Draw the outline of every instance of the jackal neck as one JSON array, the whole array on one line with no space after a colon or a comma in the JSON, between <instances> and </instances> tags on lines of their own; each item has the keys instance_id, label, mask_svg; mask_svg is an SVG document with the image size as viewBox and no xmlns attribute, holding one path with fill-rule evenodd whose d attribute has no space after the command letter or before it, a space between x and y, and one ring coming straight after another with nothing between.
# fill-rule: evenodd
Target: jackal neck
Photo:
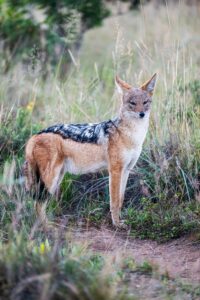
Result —
<instances>
[{"instance_id":1,"label":"jackal neck","mask_svg":"<svg viewBox=\"0 0 200 300\"><path fill-rule=\"evenodd\" d=\"M149 122L150 113L148 111L146 114L144 118L136 118L132 116L131 115L130 113L122 112L121 111L118 118L116 118L118 121L118 128L130 128L141 127L148 128Z\"/></svg>"},{"instance_id":2,"label":"jackal neck","mask_svg":"<svg viewBox=\"0 0 200 300\"><path fill-rule=\"evenodd\" d=\"M118 123L118 129L117 131L123 142L126 147L131 149L135 147L141 148L147 133L149 124L149 114L148 114L142 119L136 118L132 117L132 118L122 115L118 118L119 122Z\"/></svg>"}]
</instances>

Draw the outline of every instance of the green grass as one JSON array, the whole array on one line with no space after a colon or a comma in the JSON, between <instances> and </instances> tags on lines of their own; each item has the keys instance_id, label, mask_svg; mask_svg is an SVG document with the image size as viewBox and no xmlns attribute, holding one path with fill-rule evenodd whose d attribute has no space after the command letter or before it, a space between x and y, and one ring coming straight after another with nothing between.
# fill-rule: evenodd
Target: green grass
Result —
<instances>
[{"instance_id":1,"label":"green grass","mask_svg":"<svg viewBox=\"0 0 200 300\"><path fill-rule=\"evenodd\" d=\"M142 207L140 210L133 208L127 208L126 223L131 225L132 235L137 237L144 238L148 238L156 240L160 242L165 242L171 239L178 238L188 233L197 233L200 228L199 223L200 209L200 205L194 201L188 203L176 204L171 203L171 205L164 203L153 203L148 200L143 199L142 203Z\"/></svg>"}]
</instances>

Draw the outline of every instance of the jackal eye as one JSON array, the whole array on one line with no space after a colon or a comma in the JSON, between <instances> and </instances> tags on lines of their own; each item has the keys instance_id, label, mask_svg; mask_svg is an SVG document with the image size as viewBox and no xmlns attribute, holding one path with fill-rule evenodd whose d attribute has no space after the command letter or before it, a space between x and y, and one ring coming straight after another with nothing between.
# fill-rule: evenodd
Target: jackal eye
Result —
<instances>
[{"instance_id":1,"label":"jackal eye","mask_svg":"<svg viewBox=\"0 0 200 300\"><path fill-rule=\"evenodd\" d=\"M134 106L137 104L133 101L129 101L130 104Z\"/></svg>"},{"instance_id":2,"label":"jackal eye","mask_svg":"<svg viewBox=\"0 0 200 300\"><path fill-rule=\"evenodd\" d=\"M148 102L149 101L145 101L144 100L143 105L146 105Z\"/></svg>"}]
</instances>

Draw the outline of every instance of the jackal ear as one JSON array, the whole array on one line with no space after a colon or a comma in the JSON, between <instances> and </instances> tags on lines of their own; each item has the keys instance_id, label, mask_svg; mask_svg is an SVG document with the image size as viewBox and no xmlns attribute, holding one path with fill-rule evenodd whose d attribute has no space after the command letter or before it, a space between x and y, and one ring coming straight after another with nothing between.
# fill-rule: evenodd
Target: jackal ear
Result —
<instances>
[{"instance_id":1,"label":"jackal ear","mask_svg":"<svg viewBox=\"0 0 200 300\"><path fill-rule=\"evenodd\" d=\"M117 89L120 94L122 94L127 91L131 89L131 85L130 85L122 80L117 76L115 78L115 82Z\"/></svg>"},{"instance_id":2,"label":"jackal ear","mask_svg":"<svg viewBox=\"0 0 200 300\"><path fill-rule=\"evenodd\" d=\"M141 86L141 89L146 91L151 95L153 95L155 85L156 81L157 74L156 73L150 78L152 79L150 79Z\"/></svg>"}]
</instances>

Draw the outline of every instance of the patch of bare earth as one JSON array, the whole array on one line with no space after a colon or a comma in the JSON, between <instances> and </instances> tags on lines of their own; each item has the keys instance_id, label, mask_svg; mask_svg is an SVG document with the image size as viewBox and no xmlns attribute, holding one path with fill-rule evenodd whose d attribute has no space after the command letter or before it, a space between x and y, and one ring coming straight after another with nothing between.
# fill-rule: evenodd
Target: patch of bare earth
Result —
<instances>
[{"instance_id":1,"label":"patch of bare earth","mask_svg":"<svg viewBox=\"0 0 200 300\"><path fill-rule=\"evenodd\" d=\"M116 254L120 253L123 255L134 258L136 263L141 263L145 261L158 266L159 273L168 274L171 278L177 277L191 283L200 283L200 244L187 237L183 237L160 245L158 242L149 240L143 240L132 238L128 233L112 230L104 226L99 229L93 228L72 230L75 240L87 243L91 249L97 252L112 254Z\"/></svg>"}]
</instances>

